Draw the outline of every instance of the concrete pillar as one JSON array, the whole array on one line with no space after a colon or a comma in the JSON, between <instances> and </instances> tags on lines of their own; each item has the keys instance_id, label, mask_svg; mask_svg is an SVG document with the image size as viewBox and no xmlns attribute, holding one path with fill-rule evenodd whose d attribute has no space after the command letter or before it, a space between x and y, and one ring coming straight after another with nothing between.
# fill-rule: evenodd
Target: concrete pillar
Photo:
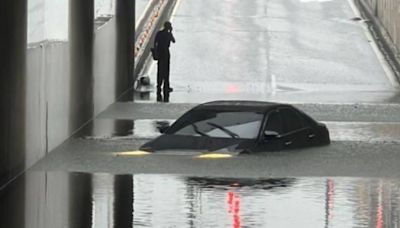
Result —
<instances>
[{"instance_id":1,"label":"concrete pillar","mask_svg":"<svg viewBox=\"0 0 400 228\"><path fill-rule=\"evenodd\" d=\"M0 186L25 169L25 114L26 74L26 56L27 34L27 0L2 0L0 4L0 27L1 31L0 40L0 75L1 79L0 86L0 159Z\"/></svg>"},{"instance_id":2,"label":"concrete pillar","mask_svg":"<svg viewBox=\"0 0 400 228\"><path fill-rule=\"evenodd\" d=\"M74 132L85 123L92 118L93 114L93 51L94 19L94 0L70 0L69 32L70 46L71 51L70 58L71 67L70 94L70 131Z\"/></svg>"},{"instance_id":3,"label":"concrete pillar","mask_svg":"<svg viewBox=\"0 0 400 228\"><path fill-rule=\"evenodd\" d=\"M135 38L134 39L135 21L135 0L116 0L116 10L117 32L117 44L116 79L116 97L117 97L130 88L133 87L133 80L134 55L133 51Z\"/></svg>"},{"instance_id":4,"label":"concrete pillar","mask_svg":"<svg viewBox=\"0 0 400 228\"><path fill-rule=\"evenodd\" d=\"M69 208L68 220L69 224L66 227L73 228L88 228L92 227L92 214L93 210L92 193L92 174L76 173L70 173L69 180L69 187L68 191L69 195L67 203Z\"/></svg>"},{"instance_id":5,"label":"concrete pillar","mask_svg":"<svg viewBox=\"0 0 400 228\"><path fill-rule=\"evenodd\" d=\"M20 178L8 185L4 190L0 191L0 215L1 227L25 227L25 223L26 213L25 209L26 201L25 193L26 191L26 186L24 178Z\"/></svg>"},{"instance_id":6,"label":"concrete pillar","mask_svg":"<svg viewBox=\"0 0 400 228\"><path fill-rule=\"evenodd\" d=\"M132 175L119 175L115 176L114 195L115 193L114 214L114 227L132 227L133 221L133 179Z\"/></svg>"}]
</instances>

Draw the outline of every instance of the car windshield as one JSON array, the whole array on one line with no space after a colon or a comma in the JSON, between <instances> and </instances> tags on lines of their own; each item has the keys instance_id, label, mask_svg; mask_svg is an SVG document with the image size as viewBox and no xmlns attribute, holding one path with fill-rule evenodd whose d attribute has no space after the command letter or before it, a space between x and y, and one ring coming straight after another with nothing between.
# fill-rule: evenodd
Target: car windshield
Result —
<instances>
[{"instance_id":1,"label":"car windshield","mask_svg":"<svg viewBox=\"0 0 400 228\"><path fill-rule=\"evenodd\" d=\"M167 134L194 136L201 136L223 138L254 139L257 138L263 117L263 113L251 112L226 111L204 110L199 111L191 111L178 120L173 124Z\"/></svg>"}]
</instances>

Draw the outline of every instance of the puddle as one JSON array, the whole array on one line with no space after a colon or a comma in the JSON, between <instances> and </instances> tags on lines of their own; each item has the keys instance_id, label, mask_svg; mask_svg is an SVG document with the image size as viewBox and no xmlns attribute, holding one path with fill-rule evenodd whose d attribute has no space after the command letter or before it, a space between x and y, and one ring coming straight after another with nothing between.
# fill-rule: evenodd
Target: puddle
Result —
<instances>
[{"instance_id":1,"label":"puddle","mask_svg":"<svg viewBox=\"0 0 400 228\"><path fill-rule=\"evenodd\" d=\"M400 223L399 217L400 209L400 181L396 179L332 178L262 178L256 179L244 178L193 177L173 175L114 175L102 173L93 174L54 172L30 172L0 192L0 215L3 227L28 227L32 228L53 227L187 227L356 227L398 227Z\"/></svg>"},{"instance_id":2,"label":"puddle","mask_svg":"<svg viewBox=\"0 0 400 228\"><path fill-rule=\"evenodd\" d=\"M331 140L336 141L351 141L374 142L400 142L400 124L396 122L337 122L323 122L326 123L330 132Z\"/></svg>"}]
</instances>

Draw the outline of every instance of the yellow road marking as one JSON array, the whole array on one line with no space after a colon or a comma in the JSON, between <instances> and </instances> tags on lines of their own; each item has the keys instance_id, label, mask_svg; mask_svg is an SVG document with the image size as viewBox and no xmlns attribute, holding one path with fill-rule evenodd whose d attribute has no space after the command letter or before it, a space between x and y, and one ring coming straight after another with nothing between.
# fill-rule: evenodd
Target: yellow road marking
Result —
<instances>
[{"instance_id":1,"label":"yellow road marking","mask_svg":"<svg viewBox=\"0 0 400 228\"><path fill-rule=\"evenodd\" d=\"M149 153L151 152L141 151L127 151L125 152L117 152L113 154L116 156L143 156L151 154Z\"/></svg>"},{"instance_id":2,"label":"yellow road marking","mask_svg":"<svg viewBox=\"0 0 400 228\"><path fill-rule=\"evenodd\" d=\"M229 154L221 154L215 153L211 153L209 154L204 154L197 156L197 158L212 159L227 158L229 158L233 156Z\"/></svg>"}]
</instances>

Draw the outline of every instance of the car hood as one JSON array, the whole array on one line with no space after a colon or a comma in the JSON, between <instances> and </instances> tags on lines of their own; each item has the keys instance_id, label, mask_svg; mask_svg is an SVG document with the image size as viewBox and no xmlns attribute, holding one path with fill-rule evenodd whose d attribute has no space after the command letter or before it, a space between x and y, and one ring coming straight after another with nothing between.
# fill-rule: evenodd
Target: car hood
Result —
<instances>
[{"instance_id":1,"label":"car hood","mask_svg":"<svg viewBox=\"0 0 400 228\"><path fill-rule=\"evenodd\" d=\"M222 138L200 137L190 136L168 135L163 135L159 137L144 144L140 149L141 150L152 152L156 152L174 154L185 154L214 153L223 153L238 154L242 152L247 149L251 148L254 144L255 140L240 139L232 138Z\"/></svg>"}]
</instances>

